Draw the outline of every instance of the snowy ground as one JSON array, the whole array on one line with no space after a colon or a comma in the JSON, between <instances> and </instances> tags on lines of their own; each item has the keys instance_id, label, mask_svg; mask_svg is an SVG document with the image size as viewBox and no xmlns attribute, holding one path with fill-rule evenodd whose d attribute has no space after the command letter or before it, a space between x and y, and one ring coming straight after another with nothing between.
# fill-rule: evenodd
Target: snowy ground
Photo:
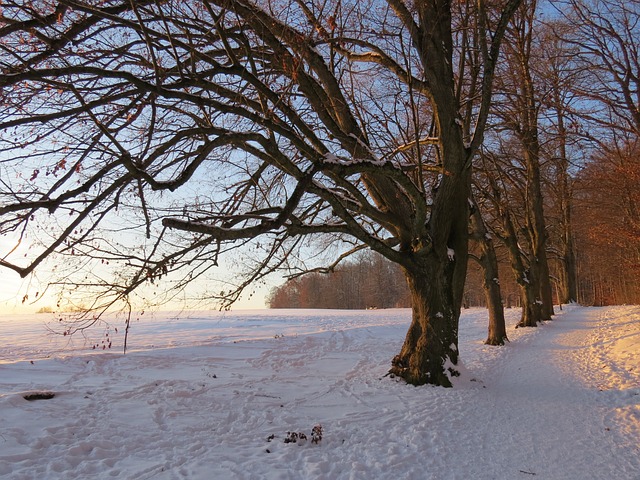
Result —
<instances>
[{"instance_id":1,"label":"snowy ground","mask_svg":"<svg viewBox=\"0 0 640 480\"><path fill-rule=\"evenodd\" d=\"M42 321L13 316L0 319L0 477L10 479L378 479L640 479L640 307L590 308L570 307L537 329L509 329L511 343L505 347L485 347L486 312L478 309L462 312L460 345L465 371L453 389L407 386L385 376L391 357L398 352L408 325L409 310L355 311L271 311L192 315L180 320L161 314L133 325L130 353L87 351L87 346L101 342L100 338L65 345L43 334ZM25 401L24 394L45 391L56 393L50 400ZM307 442L284 443L288 432L305 432ZM322 441L311 443L311 428L321 424ZM116 349L123 334L110 331ZM518 311L508 311L510 325L514 325Z\"/></svg>"}]
</instances>

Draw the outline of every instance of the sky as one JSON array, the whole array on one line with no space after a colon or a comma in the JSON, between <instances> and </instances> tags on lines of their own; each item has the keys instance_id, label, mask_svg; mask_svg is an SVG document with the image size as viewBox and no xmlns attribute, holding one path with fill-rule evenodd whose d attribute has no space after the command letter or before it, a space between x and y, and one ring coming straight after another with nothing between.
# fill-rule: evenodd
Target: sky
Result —
<instances>
[{"instance_id":1,"label":"sky","mask_svg":"<svg viewBox=\"0 0 640 480\"><path fill-rule=\"evenodd\" d=\"M9 313L33 313L40 307L31 305L23 305L21 301L23 296L28 289L28 280L21 279L18 274L8 269L0 267L0 314ZM42 302L43 307L46 304ZM45 302L49 304L52 302Z\"/></svg>"},{"instance_id":2,"label":"sky","mask_svg":"<svg viewBox=\"0 0 640 480\"><path fill-rule=\"evenodd\" d=\"M56 303L56 299L52 292L46 293L35 301L31 298L23 303L22 300L25 294L34 295L38 288L29 286L39 283L36 279L29 278L23 279L16 273L8 269L0 267L0 315L13 314L29 314L36 313L39 309L47 307L55 308ZM269 291L270 286L258 286L254 288L256 293L249 299L246 294L233 306L232 310L257 309L265 309L265 298ZM178 303L172 303L159 307L159 310L179 310L183 308L183 305Z\"/></svg>"},{"instance_id":3,"label":"sky","mask_svg":"<svg viewBox=\"0 0 640 480\"><path fill-rule=\"evenodd\" d=\"M28 278L24 279L16 272L7 268L0 267L0 314L7 313L34 313L40 306L35 306L28 303L22 304L22 297L29 291L29 286L36 278ZM12 249L15 244L6 237L0 236L0 253L6 252ZM53 300L45 299L50 304ZM41 306L45 306L44 301Z\"/></svg>"},{"instance_id":4,"label":"sky","mask_svg":"<svg viewBox=\"0 0 640 480\"><path fill-rule=\"evenodd\" d=\"M0 267L0 315L35 313L40 309L49 307L55 309L57 301L55 290L46 288L47 275L46 268L37 269L35 273L25 278L21 278L19 274L7 268ZM250 291L255 292L249 299L247 293L234 305L233 309L265 309L265 297L271 288L279 282L275 278L274 283L269 283L265 286L259 285L252 287ZM6 252L14 246L6 237L0 237L0 252ZM174 302L158 308L162 310L181 310L185 305ZM28 300L22 301L25 295L29 296ZM21 252L16 256L19 263ZM194 285L194 290L198 289L199 285ZM37 298L35 293L39 294Z\"/></svg>"}]
</instances>

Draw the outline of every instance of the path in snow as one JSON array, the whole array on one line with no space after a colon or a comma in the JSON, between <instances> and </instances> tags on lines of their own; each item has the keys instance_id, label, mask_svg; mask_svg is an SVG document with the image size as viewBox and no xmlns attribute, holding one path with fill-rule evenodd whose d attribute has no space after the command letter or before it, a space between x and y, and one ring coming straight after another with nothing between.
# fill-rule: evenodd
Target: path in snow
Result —
<instances>
[{"instance_id":1,"label":"path in snow","mask_svg":"<svg viewBox=\"0 0 640 480\"><path fill-rule=\"evenodd\" d=\"M98 479L117 478L141 480L277 479L508 480L512 479L579 480L595 479L640 480L640 365L640 306L603 309L572 307L537 329L510 330L511 344L499 348L485 346L486 312L478 309L462 313L460 347L466 371L453 389L408 386L384 376L404 337L410 312L401 310L366 312L307 312L303 314L270 312L268 317L250 318L251 328L239 330L240 318L227 325L231 341L218 331L208 332L194 319L188 331L180 331L178 322L167 335L173 346L157 349L148 347L124 356L117 354L83 355L0 365L0 477L10 479ZM320 422L325 432L319 445L283 443L287 431L309 431ZM53 400L28 402L22 399L23 392L46 388L58 394ZM516 324L517 310L507 311L510 325ZM201 340L193 346L194 330ZM257 329L259 338L249 336Z\"/></svg>"},{"instance_id":2,"label":"path in snow","mask_svg":"<svg viewBox=\"0 0 640 480\"><path fill-rule=\"evenodd\" d=\"M488 392L487 437L498 448L508 449L497 455L504 463L495 469L496 478L500 470L536 473L538 478L561 479L587 479L591 478L640 479L640 385L637 371L627 371L640 357L640 330L637 307L628 310L636 315L627 317L617 309L576 309L543 326L541 333L522 340L518 346L502 359ZM607 347L629 334L635 336L635 350L627 351L624 358L617 358ZM594 455L600 464L594 471Z\"/></svg>"}]
</instances>

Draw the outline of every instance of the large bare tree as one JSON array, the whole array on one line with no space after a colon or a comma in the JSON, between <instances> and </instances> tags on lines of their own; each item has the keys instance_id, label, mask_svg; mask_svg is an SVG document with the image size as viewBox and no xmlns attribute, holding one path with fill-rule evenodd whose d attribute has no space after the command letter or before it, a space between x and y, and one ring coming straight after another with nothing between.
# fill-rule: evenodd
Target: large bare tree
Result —
<instances>
[{"instance_id":1,"label":"large bare tree","mask_svg":"<svg viewBox=\"0 0 640 480\"><path fill-rule=\"evenodd\" d=\"M0 23L1 152L0 231L33 245L25 257L0 252L0 265L25 277L56 255L80 274L59 271L63 288L87 287L95 292L92 310L103 310L153 281L160 291L183 289L218 264L220 256L244 246L249 264L242 281L217 296L227 306L246 286L279 268L291 267L292 253L311 235L342 241L346 253L368 247L403 267L411 292L414 316L401 352L393 359L391 372L414 384L450 385L458 362L458 322L466 270L472 157L481 142L491 99L492 82L503 33L520 0L497 2L404 1L200 0L97 0L25 1L3 1ZM474 45L474 75L468 71L469 45Z\"/></svg>"}]
</instances>

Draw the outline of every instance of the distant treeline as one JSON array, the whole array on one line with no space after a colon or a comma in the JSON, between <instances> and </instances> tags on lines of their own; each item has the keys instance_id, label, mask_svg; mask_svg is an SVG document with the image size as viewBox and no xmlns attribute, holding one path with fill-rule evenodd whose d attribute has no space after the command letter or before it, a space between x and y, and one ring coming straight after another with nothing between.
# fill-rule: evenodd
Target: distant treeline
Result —
<instances>
[{"instance_id":1,"label":"distant treeline","mask_svg":"<svg viewBox=\"0 0 640 480\"><path fill-rule=\"evenodd\" d=\"M370 251L355 255L352 259L337 267L331 273L310 273L294 278L271 290L265 301L269 308L318 308L341 309L392 308L403 308L411 306L409 292L405 278L400 267L374 252ZM463 307L486 306L484 291L482 284L482 273L478 263L470 259L465 288ZM501 260L500 265L500 275L504 307L520 307L518 288L506 260Z\"/></svg>"},{"instance_id":2,"label":"distant treeline","mask_svg":"<svg viewBox=\"0 0 640 480\"><path fill-rule=\"evenodd\" d=\"M267 298L267 305L271 308L312 308L353 309L410 307L410 299L406 281L399 266L372 252L367 252L354 257L353 260L338 267L332 273L311 273L291 279L284 284L273 289Z\"/></svg>"}]
</instances>

